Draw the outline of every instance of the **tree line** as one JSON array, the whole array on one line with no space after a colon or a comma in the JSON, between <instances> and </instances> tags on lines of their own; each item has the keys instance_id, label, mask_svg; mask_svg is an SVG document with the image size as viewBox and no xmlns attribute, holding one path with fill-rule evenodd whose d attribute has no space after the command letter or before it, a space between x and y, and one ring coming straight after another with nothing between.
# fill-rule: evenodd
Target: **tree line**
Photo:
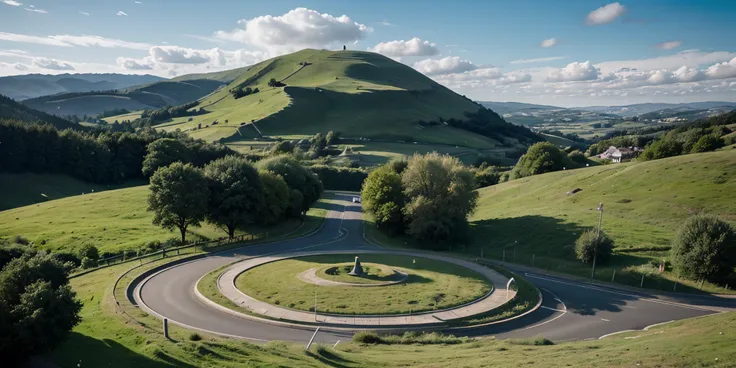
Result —
<instances>
[{"instance_id":1,"label":"tree line","mask_svg":"<svg viewBox=\"0 0 736 368\"><path fill-rule=\"evenodd\" d=\"M148 129L144 129L136 133L96 130L85 132L66 130L60 131L49 125L29 124L20 121L0 121L0 136L2 140L0 147L0 171L66 174L81 180L98 183L115 183L130 179L147 178L160 166L164 166L178 160L190 162L196 166L202 166L209 161L235 153L227 147L193 139L182 133L168 133ZM176 149L167 150L170 145Z\"/></svg>"}]
</instances>

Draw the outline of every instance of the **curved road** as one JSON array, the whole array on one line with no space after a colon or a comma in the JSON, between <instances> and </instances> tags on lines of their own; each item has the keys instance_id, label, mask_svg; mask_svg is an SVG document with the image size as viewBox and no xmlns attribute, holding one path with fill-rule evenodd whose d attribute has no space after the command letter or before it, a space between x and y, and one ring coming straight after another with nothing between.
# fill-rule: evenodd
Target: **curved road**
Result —
<instances>
[{"instance_id":1,"label":"curved road","mask_svg":"<svg viewBox=\"0 0 736 368\"><path fill-rule=\"evenodd\" d=\"M446 331L459 336L481 336L492 335L498 338L543 336L555 341L594 339L618 331L639 329L658 323L715 313L736 308L736 300L704 296L675 294L661 295L598 286L578 281L529 272L510 266L516 272L522 274L543 292L543 304L538 310L524 317L502 324ZM327 204L328 213L323 225L316 233L305 237L273 243L250 246L220 253L201 259L168 268L156 274L137 286L135 295L138 303L151 314L168 317L171 322L212 333L258 341L278 340L295 341L308 341L314 332L313 328L280 326L234 316L208 306L195 297L194 288L200 278L215 269L240 259L300 250L349 250L377 248L363 239L360 205L351 203L351 195L336 193L332 196L338 204ZM320 332L315 341L329 343L352 338L352 332Z\"/></svg>"}]
</instances>

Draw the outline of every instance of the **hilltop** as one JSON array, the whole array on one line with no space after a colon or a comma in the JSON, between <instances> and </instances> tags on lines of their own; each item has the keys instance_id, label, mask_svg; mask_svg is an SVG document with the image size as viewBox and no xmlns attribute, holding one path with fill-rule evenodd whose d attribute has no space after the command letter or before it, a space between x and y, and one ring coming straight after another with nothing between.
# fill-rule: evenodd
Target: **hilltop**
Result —
<instances>
[{"instance_id":1,"label":"hilltop","mask_svg":"<svg viewBox=\"0 0 736 368\"><path fill-rule=\"evenodd\" d=\"M482 116L470 116L479 112L480 105L449 90L408 66L376 53L356 51L334 51L306 49L295 53L274 58L249 67L226 87L202 99L198 108L204 108L208 112L192 117L181 117L157 127L168 130L181 129L196 138L202 138L209 141L224 140L229 142L271 136L300 136L311 135L317 132L338 131L347 137L400 142L413 142L455 145L476 148L522 145L537 140L536 136L528 130L511 125L489 110ZM236 98L232 91L249 89L259 91ZM278 83L269 85L272 79Z\"/></svg>"},{"instance_id":2,"label":"hilltop","mask_svg":"<svg viewBox=\"0 0 736 368\"><path fill-rule=\"evenodd\" d=\"M70 93L65 93L29 99L22 102L26 106L51 114L60 115L93 116L109 110L123 109L131 111L150 109L155 109L166 106L174 106L197 100L209 94L225 84L215 80L201 80L173 81L167 80L125 89L90 92Z\"/></svg>"}]
</instances>

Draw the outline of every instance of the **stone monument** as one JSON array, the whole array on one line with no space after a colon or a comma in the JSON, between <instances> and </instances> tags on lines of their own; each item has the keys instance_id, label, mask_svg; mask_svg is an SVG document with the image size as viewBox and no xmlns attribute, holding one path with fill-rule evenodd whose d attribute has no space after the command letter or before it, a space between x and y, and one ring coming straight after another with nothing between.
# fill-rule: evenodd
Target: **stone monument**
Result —
<instances>
[{"instance_id":1,"label":"stone monument","mask_svg":"<svg viewBox=\"0 0 736 368\"><path fill-rule=\"evenodd\" d=\"M359 260L359 256L356 256L354 265L349 275L356 276L363 276L364 272Z\"/></svg>"}]
</instances>

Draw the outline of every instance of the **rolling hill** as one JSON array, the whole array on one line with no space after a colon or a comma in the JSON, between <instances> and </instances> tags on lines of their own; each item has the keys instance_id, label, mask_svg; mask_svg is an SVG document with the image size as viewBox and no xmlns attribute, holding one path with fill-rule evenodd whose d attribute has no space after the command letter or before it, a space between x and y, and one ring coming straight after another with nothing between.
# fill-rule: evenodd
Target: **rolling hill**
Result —
<instances>
[{"instance_id":1,"label":"rolling hill","mask_svg":"<svg viewBox=\"0 0 736 368\"><path fill-rule=\"evenodd\" d=\"M35 74L3 77L0 78L0 93L16 100L22 100L62 93L80 92L101 91L118 89L160 81L164 78L148 75L102 74L72 74L51 75Z\"/></svg>"},{"instance_id":2,"label":"rolling hill","mask_svg":"<svg viewBox=\"0 0 736 368\"><path fill-rule=\"evenodd\" d=\"M35 110L17 102L7 97L0 95L0 119L20 121L27 123L47 123L52 125L58 129L65 129L69 128L78 129L83 129L83 127L79 125L58 117L50 115L40 111Z\"/></svg>"},{"instance_id":3,"label":"rolling hill","mask_svg":"<svg viewBox=\"0 0 736 368\"><path fill-rule=\"evenodd\" d=\"M163 129L186 131L194 137L213 141L220 140L231 141L246 140L261 136L302 136L331 130L341 132L345 137L400 142L412 142L455 145L476 148L488 148L525 144L538 138L527 130L507 123L492 111L485 121L494 133L486 136L452 126L452 122L469 121L467 114L479 112L480 105L451 91L411 68L379 54L356 51L334 51L306 49L295 53L274 58L249 67L235 80L226 87L202 99L200 105L208 112L194 117L182 117L158 126ZM235 99L230 91L240 88L258 88L259 92ZM268 86L272 78L284 86Z\"/></svg>"},{"instance_id":4,"label":"rolling hill","mask_svg":"<svg viewBox=\"0 0 736 368\"><path fill-rule=\"evenodd\" d=\"M61 115L93 116L109 110L120 109L125 109L130 111L159 108L165 106L174 106L197 100L211 93L224 84L215 80L202 79L203 80L174 81L162 81L126 89L97 92L67 93L40 97L23 101L24 105L50 114Z\"/></svg>"}]
</instances>

